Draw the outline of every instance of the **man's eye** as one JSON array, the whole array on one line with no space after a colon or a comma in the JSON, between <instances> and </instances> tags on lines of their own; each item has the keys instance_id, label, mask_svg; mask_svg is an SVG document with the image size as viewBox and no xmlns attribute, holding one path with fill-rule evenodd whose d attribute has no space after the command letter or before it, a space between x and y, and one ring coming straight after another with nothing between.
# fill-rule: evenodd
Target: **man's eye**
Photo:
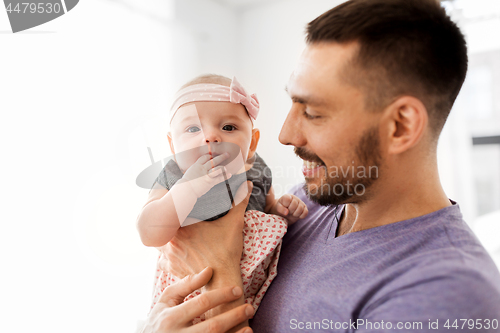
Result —
<instances>
[{"instance_id":1,"label":"man's eye","mask_svg":"<svg viewBox=\"0 0 500 333\"><path fill-rule=\"evenodd\" d=\"M306 118L311 120L320 118L320 116L315 116L310 114L305 110L304 109L303 114Z\"/></svg>"},{"instance_id":2,"label":"man's eye","mask_svg":"<svg viewBox=\"0 0 500 333\"><path fill-rule=\"evenodd\" d=\"M222 129L225 131L232 131L236 129L236 127L232 125L225 125Z\"/></svg>"},{"instance_id":3,"label":"man's eye","mask_svg":"<svg viewBox=\"0 0 500 333\"><path fill-rule=\"evenodd\" d=\"M192 133L199 132L200 130L200 128L196 126L191 126L193 127L189 127L187 130L187 132Z\"/></svg>"}]
</instances>

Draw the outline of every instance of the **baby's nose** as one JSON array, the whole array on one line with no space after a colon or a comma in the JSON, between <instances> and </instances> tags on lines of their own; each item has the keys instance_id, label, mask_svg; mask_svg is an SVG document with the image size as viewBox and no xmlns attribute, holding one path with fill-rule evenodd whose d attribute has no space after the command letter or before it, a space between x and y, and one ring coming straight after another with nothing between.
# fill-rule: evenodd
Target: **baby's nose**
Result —
<instances>
[{"instance_id":1,"label":"baby's nose","mask_svg":"<svg viewBox=\"0 0 500 333\"><path fill-rule=\"evenodd\" d=\"M217 139L209 140L211 139L206 139L206 143L218 143L221 142Z\"/></svg>"},{"instance_id":2,"label":"baby's nose","mask_svg":"<svg viewBox=\"0 0 500 333\"><path fill-rule=\"evenodd\" d=\"M221 138L217 135L214 133L206 133L205 138L206 143L210 143L213 142L217 143L221 142Z\"/></svg>"}]
</instances>

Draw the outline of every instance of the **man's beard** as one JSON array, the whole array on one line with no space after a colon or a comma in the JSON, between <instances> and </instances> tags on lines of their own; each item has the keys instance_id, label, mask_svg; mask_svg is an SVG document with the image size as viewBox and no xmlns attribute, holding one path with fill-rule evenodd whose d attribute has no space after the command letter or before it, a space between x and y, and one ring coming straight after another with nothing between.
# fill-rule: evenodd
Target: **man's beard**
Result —
<instances>
[{"instance_id":1,"label":"man's beard","mask_svg":"<svg viewBox=\"0 0 500 333\"><path fill-rule=\"evenodd\" d=\"M311 191L310 191L306 181L304 185L304 189L310 199L322 206L334 205L338 205L346 203L358 203L366 199L369 192L368 190L378 178L379 167L381 161L379 135L377 127L372 127L364 132L355 149L358 163L348 166L331 166L325 170L325 177L321 180L321 184ZM299 147L295 147L295 153L303 159L324 164L322 160L317 156ZM354 171L354 178L352 176Z\"/></svg>"}]
</instances>

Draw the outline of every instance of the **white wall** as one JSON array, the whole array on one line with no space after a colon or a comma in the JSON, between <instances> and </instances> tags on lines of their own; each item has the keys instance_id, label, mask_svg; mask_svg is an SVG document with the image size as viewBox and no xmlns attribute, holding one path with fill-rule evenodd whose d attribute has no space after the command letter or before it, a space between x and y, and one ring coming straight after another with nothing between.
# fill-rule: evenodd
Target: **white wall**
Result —
<instances>
[{"instance_id":1,"label":"white wall","mask_svg":"<svg viewBox=\"0 0 500 333\"><path fill-rule=\"evenodd\" d=\"M304 41L306 24L327 10L344 1L309 1L292 0L288 1L280 1L248 9L241 13L238 21L243 43L239 44L238 75L257 92L262 107L256 125L261 131L261 138L258 150L273 171L273 184L278 195L285 193L288 189L304 180L301 170L302 162L293 152L293 147L286 147L279 143L278 136L287 114L291 105L291 101L284 89L300 55L305 45Z\"/></svg>"},{"instance_id":2,"label":"white wall","mask_svg":"<svg viewBox=\"0 0 500 333\"><path fill-rule=\"evenodd\" d=\"M154 115L166 92L173 89L166 80L172 61L170 50L171 37L168 31L168 1L164 1L155 9L163 14L162 20L156 20L140 12L140 2L131 0L121 5L110 1L83 0L67 14L46 24L18 34L12 34L5 10L0 10L0 61L1 65L0 90L2 171L0 177L2 231L0 235L0 253L2 265L0 280L1 309L0 332L26 332L84 333L93 332L133 332L138 319L146 315L149 307L156 250L141 245L135 226L135 219L148 193L134 185L137 172L149 162L144 138L141 133L136 141L133 133L140 133L140 123ZM134 145L141 147L135 155Z\"/></svg>"},{"instance_id":3,"label":"white wall","mask_svg":"<svg viewBox=\"0 0 500 333\"><path fill-rule=\"evenodd\" d=\"M235 28L236 24L236 17L232 9L217 2L209 0L176 0L175 5L175 18L176 26L173 46L175 51L174 81L178 87L194 77L203 73L216 73L230 76L234 72L236 63L236 51L238 43Z\"/></svg>"}]
</instances>

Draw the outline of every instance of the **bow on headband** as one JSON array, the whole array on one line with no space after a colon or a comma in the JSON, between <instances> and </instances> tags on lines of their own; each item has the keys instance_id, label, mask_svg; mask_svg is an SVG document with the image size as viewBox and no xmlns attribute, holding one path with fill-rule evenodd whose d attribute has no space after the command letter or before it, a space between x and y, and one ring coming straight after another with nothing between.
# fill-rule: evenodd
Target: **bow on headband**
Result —
<instances>
[{"instance_id":1,"label":"bow on headband","mask_svg":"<svg viewBox=\"0 0 500 333\"><path fill-rule=\"evenodd\" d=\"M224 101L244 105L248 113L253 120L256 120L259 110L259 103L256 94L249 95L240 83L233 77L230 87L217 84L198 84L190 86L180 90L175 96L174 102L170 112L170 122L171 122L178 109L183 105L191 102L202 101Z\"/></svg>"},{"instance_id":2,"label":"bow on headband","mask_svg":"<svg viewBox=\"0 0 500 333\"><path fill-rule=\"evenodd\" d=\"M230 88L230 102L235 103L240 103L244 105L252 119L256 120L259 110L259 103L257 98L256 93L249 95L246 91L241 84L237 81L235 77L233 77L232 82Z\"/></svg>"}]
</instances>

